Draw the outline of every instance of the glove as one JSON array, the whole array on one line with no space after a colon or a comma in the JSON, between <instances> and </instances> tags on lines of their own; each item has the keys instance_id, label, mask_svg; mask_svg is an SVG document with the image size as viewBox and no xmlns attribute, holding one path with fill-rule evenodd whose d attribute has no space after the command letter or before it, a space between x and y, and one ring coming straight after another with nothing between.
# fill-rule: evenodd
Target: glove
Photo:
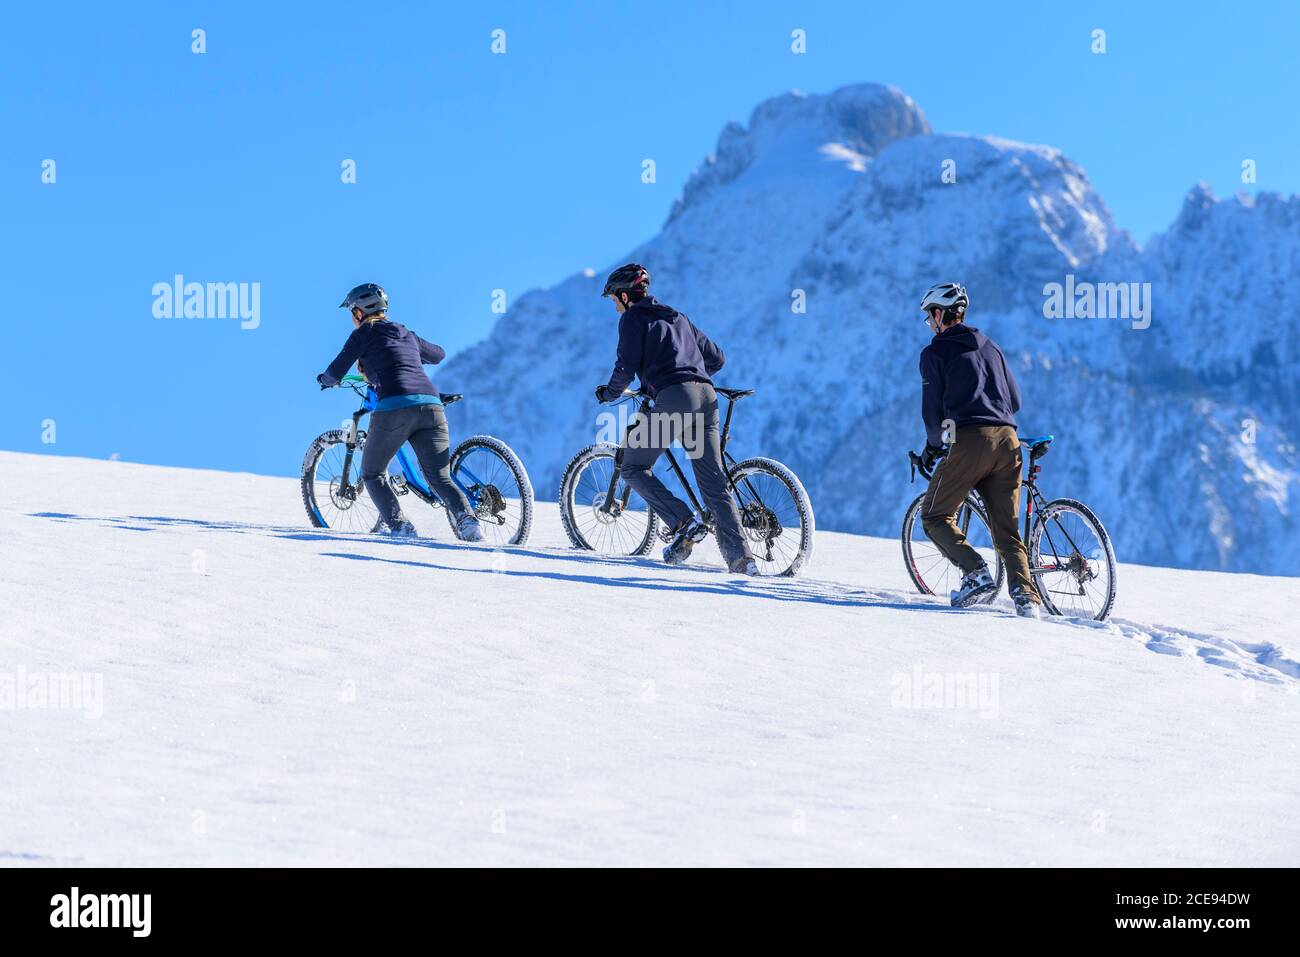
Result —
<instances>
[{"instance_id":1,"label":"glove","mask_svg":"<svg viewBox=\"0 0 1300 957\"><path fill-rule=\"evenodd\" d=\"M340 381L325 373L322 373L315 377L322 391L338 385Z\"/></svg>"},{"instance_id":2,"label":"glove","mask_svg":"<svg viewBox=\"0 0 1300 957\"><path fill-rule=\"evenodd\" d=\"M933 468L934 464L944 456L946 450L941 446L933 446L927 444L921 456L921 466L927 471Z\"/></svg>"},{"instance_id":3,"label":"glove","mask_svg":"<svg viewBox=\"0 0 1300 957\"><path fill-rule=\"evenodd\" d=\"M596 387L594 391L597 401L603 404L613 400L607 396L607 386L602 384Z\"/></svg>"}]
</instances>

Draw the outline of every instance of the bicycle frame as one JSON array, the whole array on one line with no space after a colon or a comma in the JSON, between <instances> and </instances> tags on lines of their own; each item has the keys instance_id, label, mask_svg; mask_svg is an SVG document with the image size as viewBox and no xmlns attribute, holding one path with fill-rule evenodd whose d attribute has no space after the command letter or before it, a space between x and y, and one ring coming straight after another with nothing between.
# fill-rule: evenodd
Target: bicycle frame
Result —
<instances>
[{"instance_id":1,"label":"bicycle frame","mask_svg":"<svg viewBox=\"0 0 1300 957\"><path fill-rule=\"evenodd\" d=\"M394 476L389 472L390 484L394 484L394 492L399 495L410 492L433 508L445 505L427 484L408 451L409 445L404 443L395 455L401 471L400 483L393 483ZM345 494L355 495L355 490L361 486L359 470L356 484L351 481L351 466L361 434L360 422L363 417L372 411L377 403L377 394L369 386L363 396L364 401L362 407L352 414L352 425L346 446L340 490ZM481 489L485 484L466 466L462 465L458 471L463 470L473 484L472 488L466 486L454 471L451 476L452 480L465 495L472 509L478 509L482 495L474 489ZM355 384L348 383L355 393L362 394Z\"/></svg>"},{"instance_id":2,"label":"bicycle frame","mask_svg":"<svg viewBox=\"0 0 1300 957\"><path fill-rule=\"evenodd\" d=\"M599 509L606 514L616 509L621 513L626 507L632 489L625 483L621 500L616 497L617 486L620 475L620 470L627 441L637 417L649 415L653 408L651 398L644 397L635 415L629 421L621 443L615 455L615 467L612 471L604 502ZM712 517L702 505L671 448L664 450L670 468L685 491L693 512L704 516L706 523L712 526ZM736 492L736 487L729 477L737 462L727 450L730 426L736 400L728 398L728 404L720 439L720 445L724 469L727 475L728 492ZM745 478L744 483L748 491L756 499L760 498Z\"/></svg>"},{"instance_id":3,"label":"bicycle frame","mask_svg":"<svg viewBox=\"0 0 1300 957\"><path fill-rule=\"evenodd\" d=\"M1040 514L1044 512L1047 502L1038 487L1036 480L1041 471L1041 466L1036 461L1046 452L1036 453L1031 450L1025 477L1023 481L1026 491L1026 503L1022 541L1029 542L1034 510L1036 506ZM1072 554L1080 552L1079 548L1063 525L1057 522L1058 530L1068 543ZM1054 554L1061 554L1052 538L1052 529L1045 523L1043 533ZM1031 573L1061 571L1061 566L1032 565L1030 569Z\"/></svg>"},{"instance_id":4,"label":"bicycle frame","mask_svg":"<svg viewBox=\"0 0 1300 957\"><path fill-rule=\"evenodd\" d=\"M1040 514L1046 510L1047 502L1037 484L1037 477L1041 472L1041 466L1036 461L1047 453L1045 448L1040 453L1031 450L1022 483L1026 493L1026 504L1021 542L1029 542L1036 509ZM929 482L933 471L928 471L922 466L920 457L913 452L909 452L914 478L916 470ZM1060 533L1068 542L1073 553L1080 552L1078 547L1063 526L1058 523ZM1030 568L1031 573L1051 572L1060 571L1060 566L1037 565ZM1044 535L1054 554L1060 553L1053 540L1050 527L1044 524ZM964 517L962 532L967 532L971 515L963 507L958 514ZM972 490L968 497L983 504L978 493Z\"/></svg>"}]
</instances>

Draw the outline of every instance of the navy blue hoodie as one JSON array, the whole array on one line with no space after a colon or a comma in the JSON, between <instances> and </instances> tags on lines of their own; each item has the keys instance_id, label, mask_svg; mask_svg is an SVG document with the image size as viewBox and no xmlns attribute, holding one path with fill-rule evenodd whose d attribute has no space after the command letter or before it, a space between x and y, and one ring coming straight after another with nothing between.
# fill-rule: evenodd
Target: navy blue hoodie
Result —
<instances>
[{"instance_id":1,"label":"navy blue hoodie","mask_svg":"<svg viewBox=\"0 0 1300 957\"><path fill-rule=\"evenodd\" d=\"M942 446L942 421L953 419L957 427L968 425L999 425L1016 426L1015 414L1020 409L1020 396L1017 384L1000 349L976 328L960 323L942 330L921 353L922 411L929 446Z\"/></svg>"},{"instance_id":2,"label":"navy blue hoodie","mask_svg":"<svg viewBox=\"0 0 1300 957\"><path fill-rule=\"evenodd\" d=\"M350 335L339 354L324 372L325 385L336 385L356 361L361 360L365 376L375 388L380 400L403 395L424 394L438 396L437 389L423 369L424 364L439 364L445 357L445 351L439 346L429 343L402 325L388 320L365 322Z\"/></svg>"},{"instance_id":3,"label":"navy blue hoodie","mask_svg":"<svg viewBox=\"0 0 1300 957\"><path fill-rule=\"evenodd\" d=\"M711 383L711 377L725 365L724 352L693 325L687 316L648 296L627 309L620 318L616 361L606 388L607 393L618 394L628 387L634 377L639 377L643 387L652 394L669 385L691 381Z\"/></svg>"}]
</instances>

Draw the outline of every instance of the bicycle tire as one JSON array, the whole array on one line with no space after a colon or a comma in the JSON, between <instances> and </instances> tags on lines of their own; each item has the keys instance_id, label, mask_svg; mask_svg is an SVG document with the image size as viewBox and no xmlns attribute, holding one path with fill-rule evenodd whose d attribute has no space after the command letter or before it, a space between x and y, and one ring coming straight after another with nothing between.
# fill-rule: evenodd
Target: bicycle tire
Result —
<instances>
[{"instance_id":1,"label":"bicycle tire","mask_svg":"<svg viewBox=\"0 0 1300 957\"><path fill-rule=\"evenodd\" d=\"M558 496L562 525L573 547L606 555L644 556L650 551L658 534L659 517L637 496L644 509L629 510L633 515L645 515L644 532L630 524L625 527L627 534L622 536L612 532L595 540L595 527L582 522L578 515L583 505L575 499L577 495L591 496L592 501L586 504L593 508L593 521L600 527L615 528L624 516L601 518L594 508L597 497L602 501L610 474L593 479L588 488L582 485L583 474L596 462L607 459L613 469L618 447L598 442L577 452L565 468L558 491Z\"/></svg>"},{"instance_id":2,"label":"bicycle tire","mask_svg":"<svg viewBox=\"0 0 1300 957\"><path fill-rule=\"evenodd\" d=\"M1099 621L1105 621L1113 609L1117 591L1117 563L1109 534L1092 510L1078 500L1059 498L1048 502L1039 512L1030 532L1030 539L1026 544L1032 575L1045 608L1053 615L1066 616L1059 597L1067 593L1051 586L1059 583L1047 580L1048 572L1042 570L1044 560L1041 547L1043 536L1048 533L1048 522L1060 520L1056 517L1066 511L1074 513L1084 524L1089 525L1096 541L1095 553L1087 556L1074 552L1067 560L1067 573L1079 578L1082 570L1077 567L1078 560L1105 566L1107 580L1100 587L1100 607L1087 617ZM1053 557L1054 564L1060 565L1060 555Z\"/></svg>"},{"instance_id":3,"label":"bicycle tire","mask_svg":"<svg viewBox=\"0 0 1300 957\"><path fill-rule=\"evenodd\" d=\"M529 476L521 461L513 450L502 440L490 435L474 435L463 440L453 451L450 457L449 468L452 475L457 477L458 469L468 455L477 450L486 450L498 458L511 474L519 493L519 506L520 518L518 526L505 541L492 541L490 537L493 531L501 527L493 522L485 520L492 514L490 502L479 508L480 526L484 535L484 544L496 546L525 544L530 536L534 513L534 494ZM450 509L444 507L453 536L460 538L456 523L456 517Z\"/></svg>"},{"instance_id":4,"label":"bicycle tire","mask_svg":"<svg viewBox=\"0 0 1300 957\"><path fill-rule=\"evenodd\" d=\"M963 576L962 570L947 560L932 542L928 547L934 550L934 556L919 557L913 545L912 529L920 524L920 514L926 494L922 492L909 506L905 513L900 536L905 567L913 584L920 593L945 597L957 586ZM1002 590L1006 575L1005 567L1001 557L992 546L993 539L987 515L980 502L973 496L968 496L958 513L957 520L969 536L970 518L977 518L983 526L987 544L977 539L973 547L993 552L994 579L997 587L982 603L987 604L995 600ZM962 523L964 516L968 520Z\"/></svg>"},{"instance_id":5,"label":"bicycle tire","mask_svg":"<svg viewBox=\"0 0 1300 957\"><path fill-rule=\"evenodd\" d=\"M796 474L781 462L765 457L753 457L737 463L728 474L742 522L741 533L747 540L760 571L764 574L795 577L811 565L815 532L815 517L810 497ZM749 500L743 481L757 474L768 474L788 491L794 503L800 526L800 538L795 548L780 560L767 557L752 546L764 542L766 555L772 555L772 543L783 534L784 526L774 526L770 519L777 517L768 504L759 497L754 501Z\"/></svg>"},{"instance_id":6,"label":"bicycle tire","mask_svg":"<svg viewBox=\"0 0 1300 957\"><path fill-rule=\"evenodd\" d=\"M312 526L320 528L334 528L341 531L368 533L373 530L380 514L363 487L348 504L336 495L332 480L326 480L326 486L329 490L328 502L320 500L319 492L321 481L318 471L329 450L347 443L348 430L337 429L324 432L311 442L304 456L300 476L300 489L303 503ZM360 454L365 444L365 432L358 433L355 462L359 487ZM332 525L326 515L328 510L335 519Z\"/></svg>"}]
</instances>

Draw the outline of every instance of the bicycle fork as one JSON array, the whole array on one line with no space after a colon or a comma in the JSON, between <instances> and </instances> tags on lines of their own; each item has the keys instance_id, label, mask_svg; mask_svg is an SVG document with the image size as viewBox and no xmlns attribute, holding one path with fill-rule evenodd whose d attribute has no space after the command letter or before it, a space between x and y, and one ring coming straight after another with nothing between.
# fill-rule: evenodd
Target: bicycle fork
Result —
<instances>
[{"instance_id":1,"label":"bicycle fork","mask_svg":"<svg viewBox=\"0 0 1300 957\"><path fill-rule=\"evenodd\" d=\"M349 499L354 501L357 497L360 480L355 486L351 480L351 465L357 448L359 433L359 423L364 410L353 414L350 428L346 443L346 451L344 459L340 484L340 494Z\"/></svg>"},{"instance_id":2,"label":"bicycle fork","mask_svg":"<svg viewBox=\"0 0 1300 957\"><path fill-rule=\"evenodd\" d=\"M617 488L624 451L621 446L615 453L614 464L605 497L598 510L600 512L617 518L626 509L631 490L630 486L625 481L621 498L616 497Z\"/></svg>"}]
</instances>

